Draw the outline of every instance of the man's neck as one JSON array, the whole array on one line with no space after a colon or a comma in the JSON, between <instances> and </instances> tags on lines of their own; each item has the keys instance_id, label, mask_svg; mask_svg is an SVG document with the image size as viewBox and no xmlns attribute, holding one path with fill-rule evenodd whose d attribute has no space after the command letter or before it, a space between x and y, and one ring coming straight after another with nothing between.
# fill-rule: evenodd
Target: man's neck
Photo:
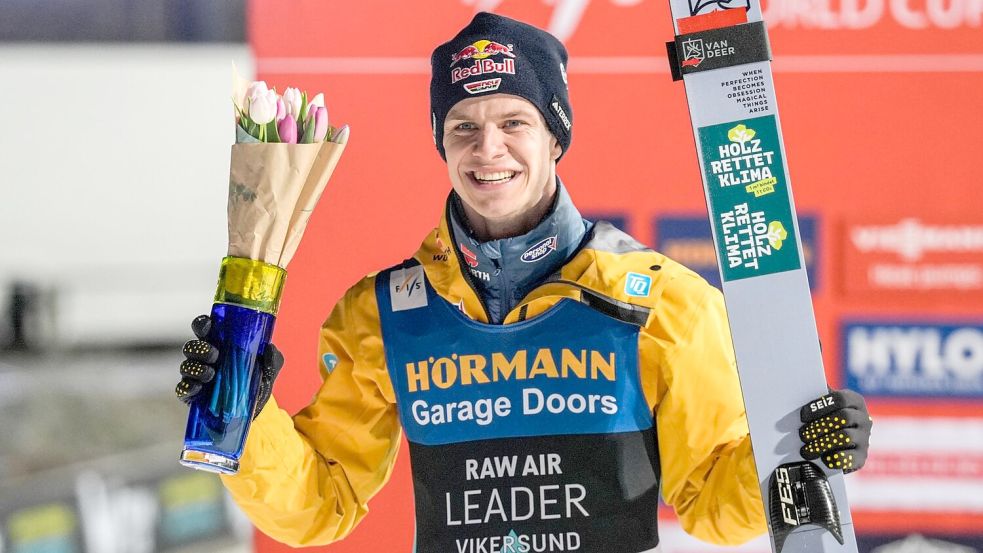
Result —
<instances>
[{"instance_id":1,"label":"man's neck","mask_svg":"<svg viewBox=\"0 0 983 553\"><path fill-rule=\"evenodd\" d=\"M547 188L540 201L531 208L517 216L499 220L486 218L482 216L464 202L460 202L470 231L477 240L484 242L524 235L537 226L551 210L557 194L555 179Z\"/></svg>"}]
</instances>

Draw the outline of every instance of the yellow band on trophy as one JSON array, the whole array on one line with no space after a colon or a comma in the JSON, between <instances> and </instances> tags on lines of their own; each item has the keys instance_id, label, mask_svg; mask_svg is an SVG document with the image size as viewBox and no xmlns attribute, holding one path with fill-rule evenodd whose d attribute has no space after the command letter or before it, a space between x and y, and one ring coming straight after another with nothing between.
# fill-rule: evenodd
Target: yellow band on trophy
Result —
<instances>
[{"instance_id":1,"label":"yellow band on trophy","mask_svg":"<svg viewBox=\"0 0 983 553\"><path fill-rule=\"evenodd\" d=\"M287 271L281 267L256 260L232 256L223 258L214 302L238 305L274 315L277 313Z\"/></svg>"}]
</instances>

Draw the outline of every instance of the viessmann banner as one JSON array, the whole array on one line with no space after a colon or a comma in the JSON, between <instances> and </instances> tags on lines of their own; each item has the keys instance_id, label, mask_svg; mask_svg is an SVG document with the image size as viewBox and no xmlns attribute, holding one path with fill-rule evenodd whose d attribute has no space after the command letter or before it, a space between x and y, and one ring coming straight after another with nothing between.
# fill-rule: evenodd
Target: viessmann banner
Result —
<instances>
[{"instance_id":1,"label":"viessmann banner","mask_svg":"<svg viewBox=\"0 0 983 553\"><path fill-rule=\"evenodd\" d=\"M947 217L937 215L861 218L845 221L842 229L843 271L839 276L846 295L868 297L874 295L888 298L914 294L937 300L964 301L970 298L983 299L983 219L979 212Z\"/></svg>"},{"instance_id":2,"label":"viessmann banner","mask_svg":"<svg viewBox=\"0 0 983 553\"><path fill-rule=\"evenodd\" d=\"M983 316L978 230L983 226L983 211L975 209L983 138L974 121L983 88L983 2L979 0L773 0L762 3L774 58L775 84L801 239L831 384L854 387L870 395L873 417L932 417L937 408L970 421L965 428L980 427L976 341ZM449 187L446 168L433 146L428 106L430 52L464 26L478 10L495 11L546 28L568 46L573 140L557 171L583 214L606 214L635 237L680 259L713 283L719 283L714 251L683 87L671 81L663 43L674 38L666 0L369 0L349 2L251 0L248 5L249 37L259 77L281 90L287 86L324 91L332 124L351 124L352 139L312 219L291 270L274 339L288 360L275 389L279 403L293 413L309 401L320 382L312 352L321 323L344 290L368 272L390 266L411 255L439 219ZM937 538L955 532L961 537L983 535L983 513L968 496L920 518L909 504L918 494L908 490L897 505L877 503L876 493L904 479L915 490L938 481L967 490L983 483L981 474L902 464L908 450L892 445L882 458L880 477L851 494L858 537L864 551L902 540L913 531ZM367 519L346 540L320 550L333 553L412 550L414 527L408 453L404 447L390 481L372 501ZM742 190L768 177L743 173L724 153L709 170ZM722 91L736 103L761 102L753 74ZM663 552L713 551L679 537L678 526L663 535ZM690 0L693 13L717 7L739 7L741 0ZM952 461L965 452L949 439L937 442L939 456ZM257 552L291 551L258 534ZM703 138L728 146L730 127ZM768 139L769 124L750 128ZM769 198L766 182L755 189Z\"/></svg>"}]
</instances>

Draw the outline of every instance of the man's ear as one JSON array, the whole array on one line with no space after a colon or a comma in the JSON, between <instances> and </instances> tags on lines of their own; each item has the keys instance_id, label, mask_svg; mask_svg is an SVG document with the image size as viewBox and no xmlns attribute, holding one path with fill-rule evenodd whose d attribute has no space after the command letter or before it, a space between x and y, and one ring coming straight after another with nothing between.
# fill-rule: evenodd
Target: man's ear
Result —
<instances>
[{"instance_id":1,"label":"man's ear","mask_svg":"<svg viewBox=\"0 0 983 553\"><path fill-rule=\"evenodd\" d=\"M555 136L551 136L551 147L550 145L551 159L555 162L562 154L562 148L559 143Z\"/></svg>"}]
</instances>

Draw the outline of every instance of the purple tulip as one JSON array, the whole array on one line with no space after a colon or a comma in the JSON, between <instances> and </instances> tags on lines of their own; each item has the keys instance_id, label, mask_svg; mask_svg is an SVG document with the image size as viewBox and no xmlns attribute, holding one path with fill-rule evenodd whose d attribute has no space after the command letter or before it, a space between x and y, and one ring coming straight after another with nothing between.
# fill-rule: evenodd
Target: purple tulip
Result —
<instances>
[{"instance_id":1,"label":"purple tulip","mask_svg":"<svg viewBox=\"0 0 983 553\"><path fill-rule=\"evenodd\" d=\"M327 108L318 106L314 115L315 129L313 138L314 142L323 142L326 136L328 129L328 117Z\"/></svg>"},{"instance_id":2,"label":"purple tulip","mask_svg":"<svg viewBox=\"0 0 983 553\"><path fill-rule=\"evenodd\" d=\"M285 104L282 98L277 98L277 111L275 119L278 123L283 120L287 113L287 109Z\"/></svg>"},{"instance_id":3,"label":"purple tulip","mask_svg":"<svg viewBox=\"0 0 983 553\"><path fill-rule=\"evenodd\" d=\"M282 143L296 144L298 139L298 131L297 124L292 115L288 114L278 123L277 127L280 139Z\"/></svg>"}]
</instances>

